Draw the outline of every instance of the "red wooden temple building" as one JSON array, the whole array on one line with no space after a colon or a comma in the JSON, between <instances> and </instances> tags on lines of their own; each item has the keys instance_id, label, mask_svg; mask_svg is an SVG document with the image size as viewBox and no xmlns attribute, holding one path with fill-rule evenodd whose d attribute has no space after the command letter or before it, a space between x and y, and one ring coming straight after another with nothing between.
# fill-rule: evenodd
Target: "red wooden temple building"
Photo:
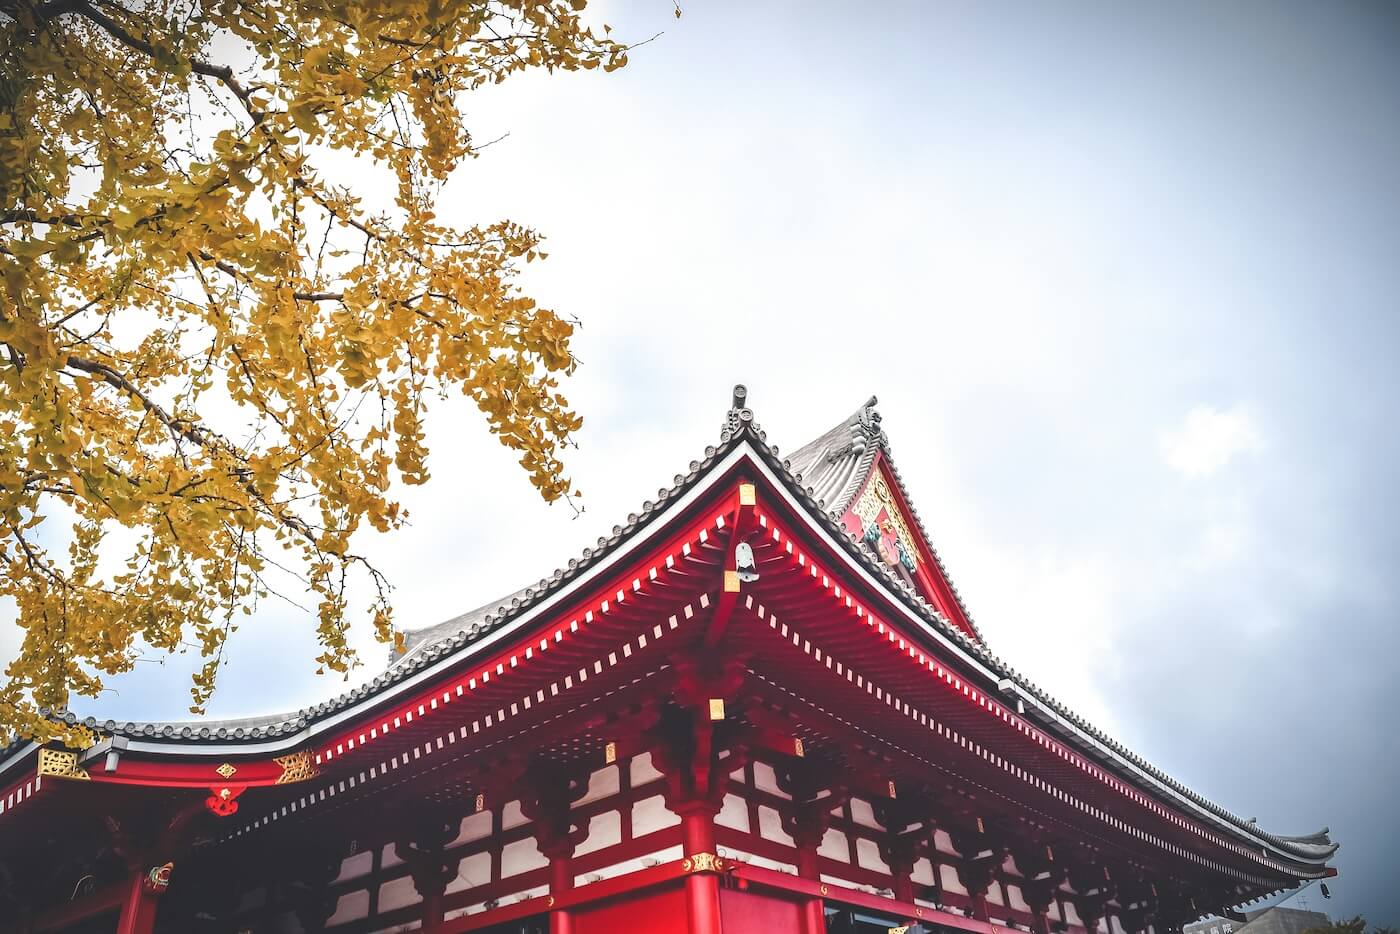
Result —
<instances>
[{"instance_id":1,"label":"red wooden temple building","mask_svg":"<svg viewBox=\"0 0 1400 934\"><path fill-rule=\"evenodd\" d=\"M1294 838L1268 832L1194 793L1080 719L992 653L960 600L897 473L873 401L786 460L770 445L738 386L719 443L604 540L539 583L448 622L409 634L407 647L368 685L296 713L232 722L89 722L101 741L82 751L15 743L0 751L0 932L218 932L492 932L496 934L867 932L1169 934L1189 921L1333 874L1327 832Z\"/></svg>"}]
</instances>

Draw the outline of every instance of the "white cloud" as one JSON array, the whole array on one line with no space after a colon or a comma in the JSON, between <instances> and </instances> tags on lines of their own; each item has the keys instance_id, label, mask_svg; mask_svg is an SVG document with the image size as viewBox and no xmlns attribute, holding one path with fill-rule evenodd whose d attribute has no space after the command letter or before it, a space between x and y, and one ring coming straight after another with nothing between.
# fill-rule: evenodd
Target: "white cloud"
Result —
<instances>
[{"instance_id":1,"label":"white cloud","mask_svg":"<svg viewBox=\"0 0 1400 934\"><path fill-rule=\"evenodd\" d=\"M1240 454L1257 453L1262 447L1262 438L1251 414L1241 405L1225 410L1206 405L1198 405L1189 412L1179 426L1158 432L1158 446L1161 457L1168 466L1187 477L1196 478L1209 477L1222 469Z\"/></svg>"}]
</instances>

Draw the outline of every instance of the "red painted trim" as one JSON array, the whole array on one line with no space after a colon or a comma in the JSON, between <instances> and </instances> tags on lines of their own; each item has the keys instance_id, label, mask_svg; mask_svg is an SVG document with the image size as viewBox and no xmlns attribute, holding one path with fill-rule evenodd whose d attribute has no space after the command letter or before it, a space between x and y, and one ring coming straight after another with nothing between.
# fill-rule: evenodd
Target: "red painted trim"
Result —
<instances>
[{"instance_id":1,"label":"red painted trim","mask_svg":"<svg viewBox=\"0 0 1400 934\"><path fill-rule=\"evenodd\" d=\"M574 909L621 895L661 885L686 876L687 872L682 867L680 860L607 879L555 896L543 896L445 922L440 928L441 934L460 934L516 919L544 913L552 909Z\"/></svg>"},{"instance_id":2,"label":"red painted trim","mask_svg":"<svg viewBox=\"0 0 1400 934\"><path fill-rule=\"evenodd\" d=\"M730 873L734 878L748 880L750 884L810 897L817 897L868 908L872 910L904 917L911 921L921 921L980 934L1004 934L996 925L907 902L870 894L833 883L823 883L797 877L763 868L739 863Z\"/></svg>"},{"instance_id":3,"label":"red painted trim","mask_svg":"<svg viewBox=\"0 0 1400 934\"><path fill-rule=\"evenodd\" d=\"M393 710L366 713L333 737L316 743L318 763L325 767L337 759L386 735L382 727L389 723L389 734L418 720L504 677L512 677L517 669L548 656L552 648L588 627L588 617L603 617L603 604L613 608L635 598L634 583L644 595L650 585L649 571L656 568L658 576L667 574L666 559L680 556L684 548L722 519L726 529L731 528L738 508L738 489L716 488L715 495L692 508L691 515L699 514L638 560L605 578L584 596L540 618L515 641L485 657L472 660L464 656L456 668L405 701L400 701ZM705 591L703 586L696 589L697 595ZM366 735L366 742L360 742L361 733ZM372 729L379 736L368 736ZM714 584L721 583L718 573Z\"/></svg>"},{"instance_id":4,"label":"red painted trim","mask_svg":"<svg viewBox=\"0 0 1400 934\"><path fill-rule=\"evenodd\" d=\"M814 552L824 565L831 556L820 544L815 548L806 536L799 537L771 513L760 512L760 523L779 546L782 538L802 547L788 556L793 567L798 567L799 555L805 563L804 573L825 589L839 612L834 618L863 621L866 628L919 672L928 682L941 684L945 693L962 696L967 704L975 706L1020 733L1023 737L1077 768L1083 777L1115 792L1129 804L1147 812L1178 831L1185 830L1231 854L1232 858L1244 857L1271 870L1289 875L1293 872L1280 863L1186 816L1101 766L1079 754L1002 705L928 646L926 637L912 635L898 619L899 613L872 612L869 604L862 600L847 608L845 601L854 597L842 583L845 579L821 568L814 559ZM1059 789L1066 786L1058 780L1048 782ZM883 594L876 594L878 602L888 602Z\"/></svg>"}]
</instances>

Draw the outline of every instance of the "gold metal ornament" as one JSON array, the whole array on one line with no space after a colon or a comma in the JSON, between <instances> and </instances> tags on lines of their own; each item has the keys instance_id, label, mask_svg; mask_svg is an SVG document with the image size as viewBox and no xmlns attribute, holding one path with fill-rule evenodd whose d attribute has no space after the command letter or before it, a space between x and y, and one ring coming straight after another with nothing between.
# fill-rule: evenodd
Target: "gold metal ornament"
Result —
<instances>
[{"instance_id":1,"label":"gold metal ornament","mask_svg":"<svg viewBox=\"0 0 1400 934\"><path fill-rule=\"evenodd\" d=\"M40 749L37 768L37 775L86 781L90 779L89 773L78 765L78 753L73 751L49 749Z\"/></svg>"},{"instance_id":2,"label":"gold metal ornament","mask_svg":"<svg viewBox=\"0 0 1400 934\"><path fill-rule=\"evenodd\" d=\"M711 698L709 701L709 716L712 721L717 721L725 719L725 704L723 698Z\"/></svg>"},{"instance_id":3,"label":"gold metal ornament","mask_svg":"<svg viewBox=\"0 0 1400 934\"><path fill-rule=\"evenodd\" d=\"M226 780L232 777L237 771L235 767L228 763L222 763L215 771Z\"/></svg>"},{"instance_id":4,"label":"gold metal ornament","mask_svg":"<svg viewBox=\"0 0 1400 934\"><path fill-rule=\"evenodd\" d=\"M722 858L712 853L697 853L683 859L681 865L684 872L721 872L725 870L725 865Z\"/></svg>"},{"instance_id":5,"label":"gold metal ornament","mask_svg":"<svg viewBox=\"0 0 1400 934\"><path fill-rule=\"evenodd\" d=\"M861 519L864 527L875 521L883 507L894 529L894 533L913 560L917 563L922 561L921 554L915 544L915 538L905 521L882 475L877 471L855 504L851 507L851 511Z\"/></svg>"},{"instance_id":6,"label":"gold metal ornament","mask_svg":"<svg viewBox=\"0 0 1400 934\"><path fill-rule=\"evenodd\" d=\"M273 761L283 769L275 784L287 784L303 781L314 777L320 772L315 766L313 756L310 750L302 750L277 758Z\"/></svg>"}]
</instances>

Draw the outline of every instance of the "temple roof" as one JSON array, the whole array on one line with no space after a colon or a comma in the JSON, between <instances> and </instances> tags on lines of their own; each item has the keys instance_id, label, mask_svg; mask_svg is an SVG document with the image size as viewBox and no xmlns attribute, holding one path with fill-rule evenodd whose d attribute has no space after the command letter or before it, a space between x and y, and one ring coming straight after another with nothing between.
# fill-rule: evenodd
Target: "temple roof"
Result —
<instances>
[{"instance_id":1,"label":"temple roof","mask_svg":"<svg viewBox=\"0 0 1400 934\"><path fill-rule=\"evenodd\" d=\"M449 620L407 633L407 648L374 680L329 700L287 714L232 720L145 722L81 719L68 710L51 713L56 720L83 724L102 733L177 748L203 744L245 744L291 748L325 720L364 703L457 654L465 655L476 643L554 597L648 528L654 518L699 484L714 466L746 444L822 529L883 586L932 635L997 679L996 688L1041 726L1167 800L1194 805L1194 810L1230 832L1309 863L1322 863L1338 849L1326 830L1295 838L1273 834L1205 799L1098 730L991 652L979 637L970 636L937 610L838 522L883 450L888 462L888 444L873 397L850 417L784 460L755 421L742 385L736 391L717 447L711 447L635 513L575 559L536 583ZM24 756L34 744L19 740L0 750L0 774ZM890 461L889 466L907 502L908 497Z\"/></svg>"},{"instance_id":2,"label":"temple roof","mask_svg":"<svg viewBox=\"0 0 1400 934\"><path fill-rule=\"evenodd\" d=\"M873 395L844 421L795 451L785 462L795 478L832 518L839 518L850 508L865 485L881 456L942 578L946 582L959 611L978 641L984 640L949 574L941 556L934 546L893 459L888 435L881 426L882 418L876 407L878 400Z\"/></svg>"}]
</instances>

